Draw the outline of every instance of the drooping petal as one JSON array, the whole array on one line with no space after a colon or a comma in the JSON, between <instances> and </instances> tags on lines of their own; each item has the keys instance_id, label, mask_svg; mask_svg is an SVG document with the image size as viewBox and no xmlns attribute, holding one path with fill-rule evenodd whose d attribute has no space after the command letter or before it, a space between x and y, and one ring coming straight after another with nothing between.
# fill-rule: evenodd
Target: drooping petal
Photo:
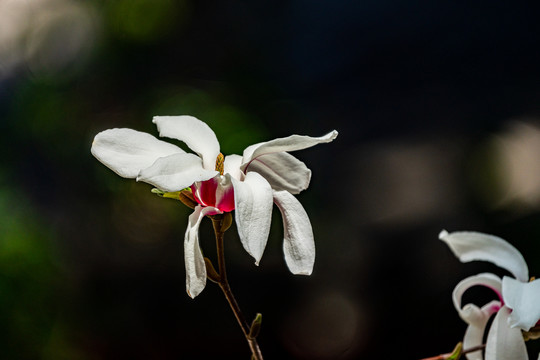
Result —
<instances>
[{"instance_id":1,"label":"drooping petal","mask_svg":"<svg viewBox=\"0 0 540 360\"><path fill-rule=\"evenodd\" d=\"M164 191L169 192L178 191L190 186L196 181L202 181L207 180L215 176L219 172L206 170L202 166L201 160L197 155L186 153L181 154L175 154L157 159L154 164L147 168L140 171L136 181L143 181L151 184Z\"/></svg>"},{"instance_id":2,"label":"drooping petal","mask_svg":"<svg viewBox=\"0 0 540 360\"><path fill-rule=\"evenodd\" d=\"M234 188L235 206L235 215L239 237L245 249L255 260L255 264L258 265L264 251L270 230L271 216L273 204L272 197L272 190L269 184L262 176L257 173L248 173L242 182L231 177Z\"/></svg>"},{"instance_id":3,"label":"drooping petal","mask_svg":"<svg viewBox=\"0 0 540 360\"><path fill-rule=\"evenodd\" d=\"M287 152L305 149L321 143L327 143L332 141L337 137L338 133L335 129L331 132L321 137L312 137L300 135L292 135L288 137L275 139L273 140L252 145L245 149L243 153L243 158L242 171L246 168L252 160L262 155L279 152Z\"/></svg>"},{"instance_id":4,"label":"drooping petal","mask_svg":"<svg viewBox=\"0 0 540 360\"><path fill-rule=\"evenodd\" d=\"M119 175L126 178L136 178L140 171L152 165L158 158L167 156L178 153L185 153L182 149L172 144L160 140L149 134L126 128L116 128L103 131L96 135L92 144L91 153L101 162Z\"/></svg>"},{"instance_id":5,"label":"drooping petal","mask_svg":"<svg viewBox=\"0 0 540 360\"><path fill-rule=\"evenodd\" d=\"M306 212L298 200L293 195L286 191L274 191L273 196L274 202L278 207L282 214L284 230L284 238L283 247L286 263L289 269L293 274L310 275L313 269L315 258L315 246L312 228L310 221Z\"/></svg>"},{"instance_id":6,"label":"drooping petal","mask_svg":"<svg viewBox=\"0 0 540 360\"><path fill-rule=\"evenodd\" d=\"M507 270L515 276L519 280L524 282L528 280L528 267L521 253L513 246L501 238L491 235L475 232L455 232L449 233L444 230L439 234L439 238L446 243L461 262L468 262L476 260L487 261Z\"/></svg>"},{"instance_id":7,"label":"drooping petal","mask_svg":"<svg viewBox=\"0 0 540 360\"><path fill-rule=\"evenodd\" d=\"M311 172L304 163L293 156L285 152L274 153L261 155L251 161L244 171L249 172L254 171L262 175L270 184L275 191L285 190L293 194L297 194L306 189L309 185L311 177Z\"/></svg>"},{"instance_id":8,"label":"drooping petal","mask_svg":"<svg viewBox=\"0 0 540 360\"><path fill-rule=\"evenodd\" d=\"M508 318L510 314L510 309L504 306L497 312L488 334L485 352L485 360L528 360L528 356L527 351L521 331L519 328L512 328L508 326Z\"/></svg>"},{"instance_id":9,"label":"drooping petal","mask_svg":"<svg viewBox=\"0 0 540 360\"><path fill-rule=\"evenodd\" d=\"M215 134L211 128L207 124L192 116L183 115L185 116L154 116L153 121L157 126L160 136L172 138L180 140L186 143L188 147L199 155L203 160L203 167L207 170L215 170L215 164L220 148L219 143Z\"/></svg>"},{"instance_id":10,"label":"drooping petal","mask_svg":"<svg viewBox=\"0 0 540 360\"><path fill-rule=\"evenodd\" d=\"M186 289L189 296L194 298L200 294L206 285L206 269L203 255L199 245L199 228L201 221L205 215L212 213L221 213L217 209L210 207L205 207L197 206L189 217L188 226L186 230L184 246L184 250L186 274Z\"/></svg>"},{"instance_id":11,"label":"drooping petal","mask_svg":"<svg viewBox=\"0 0 540 360\"><path fill-rule=\"evenodd\" d=\"M501 303L498 301L492 301L481 308L475 315L469 318L470 322L464 335L463 346L464 349L470 349L482 345L486 326L491 316L501 308ZM482 350L467 353L465 357L469 360L484 360L482 356Z\"/></svg>"},{"instance_id":12,"label":"drooping petal","mask_svg":"<svg viewBox=\"0 0 540 360\"><path fill-rule=\"evenodd\" d=\"M459 282L454 289L452 295L453 303L460 316L465 322L469 323L469 318L475 316L475 312L479 309L475 304L468 304L462 307L461 300L465 292L472 287L477 286L483 286L492 289L501 300L502 298L502 280L497 276L490 273L482 273L477 275L471 276Z\"/></svg>"},{"instance_id":13,"label":"drooping petal","mask_svg":"<svg viewBox=\"0 0 540 360\"><path fill-rule=\"evenodd\" d=\"M469 325L464 336L463 347L467 349L483 344L483 337L487 323L492 314L497 311L502 306L500 301L493 301L481 307L471 303L462 306L462 298L464 293L473 286L484 286L493 290L501 300L501 279L495 275L490 273L482 273L465 279L458 283L454 289L452 295L453 303L461 318ZM482 351L477 351L467 354L467 360L482 360Z\"/></svg>"},{"instance_id":14,"label":"drooping petal","mask_svg":"<svg viewBox=\"0 0 540 360\"><path fill-rule=\"evenodd\" d=\"M234 154L230 155L225 156L224 163L224 172L225 174L229 174L234 178L238 180L243 180L244 175L240 169L240 168L242 161L242 156Z\"/></svg>"},{"instance_id":15,"label":"drooping petal","mask_svg":"<svg viewBox=\"0 0 540 360\"><path fill-rule=\"evenodd\" d=\"M502 288L503 296L505 303L512 311L509 321L509 325L527 331L537 323L540 319L540 279L531 282L523 283L506 276L503 279Z\"/></svg>"}]
</instances>

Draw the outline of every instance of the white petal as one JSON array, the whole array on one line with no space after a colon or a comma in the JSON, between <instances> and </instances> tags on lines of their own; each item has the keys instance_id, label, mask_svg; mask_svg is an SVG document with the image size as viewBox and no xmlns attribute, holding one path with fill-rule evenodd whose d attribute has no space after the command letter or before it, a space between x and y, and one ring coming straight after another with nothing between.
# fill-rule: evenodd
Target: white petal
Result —
<instances>
[{"instance_id":1,"label":"white petal","mask_svg":"<svg viewBox=\"0 0 540 360\"><path fill-rule=\"evenodd\" d=\"M499 311L495 317L490 329L487 339L485 354L485 360L527 360L528 356L521 330L517 328L510 328L507 323L511 310L504 306Z\"/></svg>"},{"instance_id":2,"label":"white petal","mask_svg":"<svg viewBox=\"0 0 540 360\"><path fill-rule=\"evenodd\" d=\"M501 303L498 301L493 301L483 306L475 315L474 318L470 318L471 321L465 333L463 343L463 349L470 349L482 345L486 326L491 316L501 308ZM483 360L482 354L482 350L478 350L465 355L468 360Z\"/></svg>"},{"instance_id":3,"label":"white petal","mask_svg":"<svg viewBox=\"0 0 540 360\"><path fill-rule=\"evenodd\" d=\"M255 258L256 265L258 265L264 251L270 230L271 214L273 205L271 188L267 181L260 175L256 173L248 173L243 182L232 178L234 188L235 204L235 216L240 239L246 251Z\"/></svg>"},{"instance_id":4,"label":"white petal","mask_svg":"<svg viewBox=\"0 0 540 360\"><path fill-rule=\"evenodd\" d=\"M158 158L177 153L185 153L182 149L172 144L160 140L149 134L126 128L104 130L96 135L92 144L91 153L101 162L119 175L126 178L136 178L140 170L144 169L152 165Z\"/></svg>"},{"instance_id":5,"label":"white petal","mask_svg":"<svg viewBox=\"0 0 540 360\"><path fill-rule=\"evenodd\" d=\"M190 186L196 181L202 181L207 180L215 176L219 172L215 171L210 171L203 169L201 159L193 154L186 153L182 154L176 154L157 159L153 165L141 171L136 181L143 181L151 184L164 191L169 192L178 191Z\"/></svg>"},{"instance_id":6,"label":"white petal","mask_svg":"<svg viewBox=\"0 0 540 360\"><path fill-rule=\"evenodd\" d=\"M270 184L274 190L285 190L293 194L297 194L306 189L309 185L311 177L311 172L304 163L293 156L285 152L279 152L259 156L250 162L248 167L243 170L249 172L253 171L262 175Z\"/></svg>"},{"instance_id":7,"label":"white petal","mask_svg":"<svg viewBox=\"0 0 540 360\"><path fill-rule=\"evenodd\" d=\"M507 270L515 276L519 280L524 282L528 280L528 267L521 253L513 246L501 238L494 236L476 232L457 232L449 233L444 230L439 234L439 238L446 243L461 262L468 262L476 260L487 261Z\"/></svg>"},{"instance_id":8,"label":"white petal","mask_svg":"<svg viewBox=\"0 0 540 360\"><path fill-rule=\"evenodd\" d=\"M203 165L206 170L215 170L216 159L219 153L220 146L216 136L212 129L205 123L198 119L192 116L187 116L154 116L153 121L157 126L160 136L172 138L180 140L186 143L190 149L197 153L203 160Z\"/></svg>"},{"instance_id":9,"label":"white petal","mask_svg":"<svg viewBox=\"0 0 540 360\"><path fill-rule=\"evenodd\" d=\"M453 291L452 295L453 303L460 316L465 322L469 323L474 320L479 309L475 304L468 304L462 307L461 300L465 292L472 287L477 286L482 286L487 287L493 290L500 299L502 296L502 282L500 278L493 274L489 273L482 273L477 275L468 277L457 284Z\"/></svg>"},{"instance_id":10,"label":"white petal","mask_svg":"<svg viewBox=\"0 0 540 360\"><path fill-rule=\"evenodd\" d=\"M335 129L331 132L321 137L313 137L298 135L292 135L288 137L275 139L270 141L252 145L245 149L243 153L243 162L242 169L244 170L250 161L262 155L279 152L286 152L299 150L311 147L321 143L327 143L332 141L337 137L338 133Z\"/></svg>"},{"instance_id":11,"label":"white petal","mask_svg":"<svg viewBox=\"0 0 540 360\"><path fill-rule=\"evenodd\" d=\"M298 200L287 191L275 191L273 194L275 204L277 205L282 214L284 229L284 239L283 248L287 265L290 271L294 274L310 275L313 269L315 258L315 246L312 228L310 221L306 212Z\"/></svg>"},{"instance_id":12,"label":"white petal","mask_svg":"<svg viewBox=\"0 0 540 360\"><path fill-rule=\"evenodd\" d=\"M240 166L242 162L242 158L240 155L232 154L233 155L229 155L225 156L224 163L224 172L225 174L229 174L234 178L238 180L243 180L243 176L244 176L241 170L240 171Z\"/></svg>"},{"instance_id":13,"label":"white petal","mask_svg":"<svg viewBox=\"0 0 540 360\"><path fill-rule=\"evenodd\" d=\"M186 230L184 246L185 265L186 271L186 289L189 296L194 298L200 294L206 285L206 269L203 256L199 244L199 226L204 216L210 212L220 213L220 211L212 207L202 207L199 205L189 217L188 226Z\"/></svg>"},{"instance_id":14,"label":"white petal","mask_svg":"<svg viewBox=\"0 0 540 360\"><path fill-rule=\"evenodd\" d=\"M495 275L488 273L484 273L466 278L456 285L452 294L453 303L461 318L469 325L465 334L463 344L465 350L483 344L483 338L486 326L489 319L494 312L498 311L501 306L501 301L493 301L485 305L480 308L476 305L471 303L462 306L462 298L464 293L470 288L478 285L487 287L493 290L500 299L501 295L501 279ZM477 351L467 354L467 359L472 360L482 360L482 351Z\"/></svg>"},{"instance_id":15,"label":"white petal","mask_svg":"<svg viewBox=\"0 0 540 360\"><path fill-rule=\"evenodd\" d=\"M512 327L517 327L523 330L527 331L537 323L540 319L540 278L532 282L523 283L506 276L503 279L502 292L503 290L503 296L506 306L513 310L510 316L510 320L509 325Z\"/></svg>"}]
</instances>

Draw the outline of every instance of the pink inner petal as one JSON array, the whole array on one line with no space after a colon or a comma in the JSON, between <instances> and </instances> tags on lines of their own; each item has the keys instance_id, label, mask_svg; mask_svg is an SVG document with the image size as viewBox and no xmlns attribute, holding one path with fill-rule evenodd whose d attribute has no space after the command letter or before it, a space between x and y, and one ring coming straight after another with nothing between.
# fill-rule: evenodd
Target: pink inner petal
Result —
<instances>
[{"instance_id":1,"label":"pink inner petal","mask_svg":"<svg viewBox=\"0 0 540 360\"><path fill-rule=\"evenodd\" d=\"M201 205L205 207L211 206L216 208L223 212L229 212L235 209L234 194L234 189L231 183L228 187L221 184L221 178L219 175L204 182L196 182L190 187L196 201Z\"/></svg>"},{"instance_id":2,"label":"pink inner petal","mask_svg":"<svg viewBox=\"0 0 540 360\"><path fill-rule=\"evenodd\" d=\"M223 194L219 202L216 207L225 212L230 212L234 210L235 209L234 190L234 189L231 185L229 188L225 189Z\"/></svg>"},{"instance_id":3,"label":"pink inner petal","mask_svg":"<svg viewBox=\"0 0 540 360\"><path fill-rule=\"evenodd\" d=\"M204 206L215 206L216 200L216 190L218 185L218 181L215 177L206 181L201 182L197 182L192 185L191 186L192 191L197 202Z\"/></svg>"}]
</instances>

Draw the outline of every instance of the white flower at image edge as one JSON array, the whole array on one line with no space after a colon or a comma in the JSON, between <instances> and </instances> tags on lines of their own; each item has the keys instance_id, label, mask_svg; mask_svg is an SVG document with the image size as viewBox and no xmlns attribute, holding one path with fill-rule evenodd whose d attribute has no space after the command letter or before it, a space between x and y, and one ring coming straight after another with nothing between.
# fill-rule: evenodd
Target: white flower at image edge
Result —
<instances>
[{"instance_id":1,"label":"white flower at image edge","mask_svg":"<svg viewBox=\"0 0 540 360\"><path fill-rule=\"evenodd\" d=\"M157 125L160 136L183 141L195 154L185 152L176 145L160 140L149 134L125 128L108 129L97 134L93 142L91 152L101 162L122 177L131 178L151 184L165 192L177 192L190 186L198 203L189 219L185 237L184 247L187 292L194 299L206 286L206 269L198 238L199 226L203 217L235 210L235 218L240 239L245 250L259 263L269 235L273 202L277 205L282 215L284 228L284 240L283 247L286 263L292 273L308 275L312 273L315 257L315 248L311 224L305 210L292 194L297 194L308 187L312 173L303 163L287 152L308 148L321 143L329 143L337 137L337 130L320 137L294 135L248 146L241 155L229 155L224 158L222 173L217 170L216 162L220 155L220 146L215 134L207 124L191 116L155 116L152 121Z\"/></svg>"},{"instance_id":2,"label":"white flower at image edge","mask_svg":"<svg viewBox=\"0 0 540 360\"><path fill-rule=\"evenodd\" d=\"M460 282L455 288L453 294L453 302L460 316L468 325L464 338L463 345L464 350L482 345L486 326L491 316L496 313L488 333L484 359L481 350L466 354L468 360L528 360L528 355L523 336L521 331L528 331L537 324L540 319L540 279L529 282L529 274L527 264L519 251L506 241L498 237L476 232L457 232L449 233L443 230L438 237L446 243L461 262L468 262L477 260L490 262L510 272L515 278L504 276L502 280L496 275L489 273L484 273L469 277ZM461 299L466 290L477 285L485 286L493 290L499 298L481 307L474 304L461 305Z\"/></svg>"}]
</instances>

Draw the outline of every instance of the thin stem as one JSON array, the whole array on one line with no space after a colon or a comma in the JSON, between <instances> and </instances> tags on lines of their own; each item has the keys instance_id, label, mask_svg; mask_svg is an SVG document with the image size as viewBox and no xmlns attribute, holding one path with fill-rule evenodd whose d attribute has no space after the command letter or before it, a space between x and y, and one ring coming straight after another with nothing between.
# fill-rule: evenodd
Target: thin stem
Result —
<instances>
[{"instance_id":1,"label":"thin stem","mask_svg":"<svg viewBox=\"0 0 540 360\"><path fill-rule=\"evenodd\" d=\"M239 324L251 350L253 356L252 359L263 360L263 357L256 339L255 337L250 336L250 326L246 320L233 294L228 281L225 262L224 251L224 233L226 229L223 229L223 218L219 219L213 219L214 230L216 237L216 242L219 277L218 284L223 292Z\"/></svg>"},{"instance_id":2,"label":"thin stem","mask_svg":"<svg viewBox=\"0 0 540 360\"><path fill-rule=\"evenodd\" d=\"M464 355L465 354L474 352L480 350L482 350L487 346L484 344L476 346L475 346L462 351L461 351L460 355ZM445 360L449 358L454 353L446 353L448 354L443 354L433 357L425 358L420 360Z\"/></svg>"}]
</instances>

